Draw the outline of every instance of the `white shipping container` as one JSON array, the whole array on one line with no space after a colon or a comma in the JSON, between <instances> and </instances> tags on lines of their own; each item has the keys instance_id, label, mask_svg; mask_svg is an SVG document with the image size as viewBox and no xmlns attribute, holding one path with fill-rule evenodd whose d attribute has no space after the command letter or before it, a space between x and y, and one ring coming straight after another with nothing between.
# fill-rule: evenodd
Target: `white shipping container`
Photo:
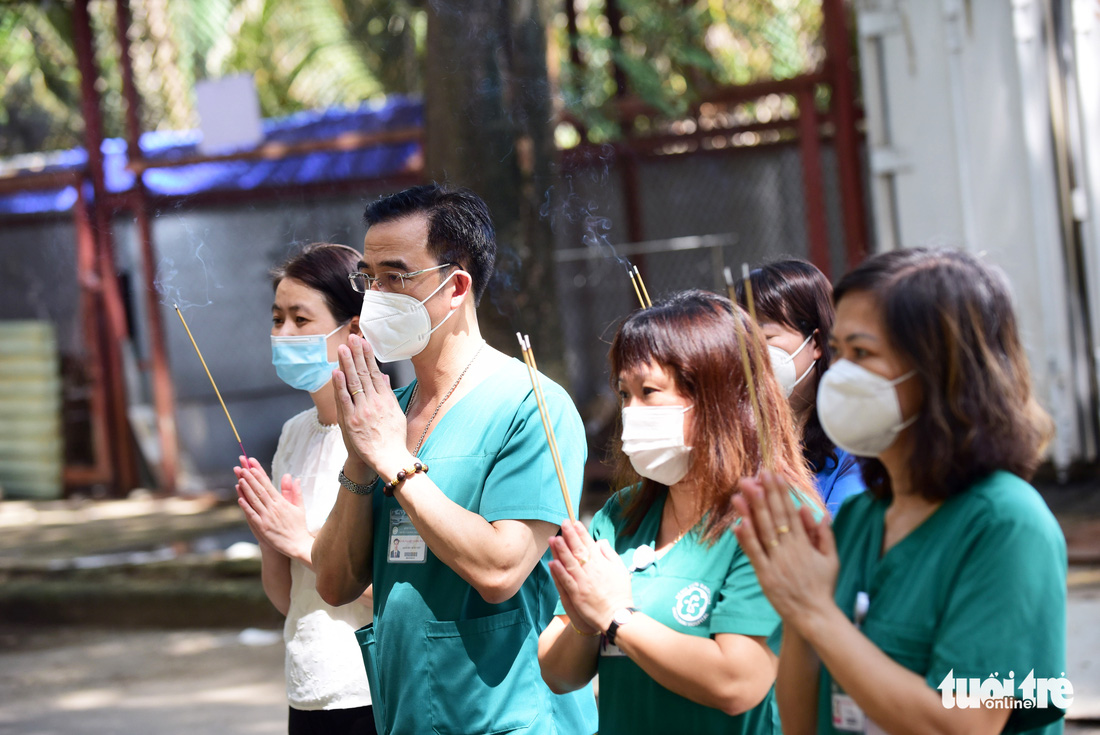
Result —
<instances>
[{"instance_id":1,"label":"white shipping container","mask_svg":"<svg viewBox=\"0 0 1100 735\"><path fill-rule=\"evenodd\" d=\"M856 2L871 175L871 193L878 250L924 245L964 248L1003 268L1011 282L1038 397L1054 418L1057 433L1049 452L1056 469L1063 472L1074 462L1097 459L1097 366L1100 362L1100 232L1090 212L1100 211L1100 19L1099 0L931 0L920 3L885 0Z\"/></svg>"}]
</instances>

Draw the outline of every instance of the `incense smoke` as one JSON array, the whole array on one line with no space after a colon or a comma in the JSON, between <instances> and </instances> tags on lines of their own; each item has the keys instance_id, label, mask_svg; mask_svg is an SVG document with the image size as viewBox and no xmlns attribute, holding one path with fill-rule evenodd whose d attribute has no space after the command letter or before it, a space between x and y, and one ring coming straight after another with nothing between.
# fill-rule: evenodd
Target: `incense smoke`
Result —
<instances>
[{"instance_id":1,"label":"incense smoke","mask_svg":"<svg viewBox=\"0 0 1100 735\"><path fill-rule=\"evenodd\" d=\"M204 244L200 243L193 256L201 266L202 273L201 284L196 284L196 288L188 290L191 295L200 291L203 293L203 301L193 301L183 295L183 288L179 283L179 271L173 258L166 256L161 258L157 268L154 284L157 292L161 297L160 304L166 306L176 304L181 311L194 307L204 307L213 304L210 295L210 276L206 263L200 254Z\"/></svg>"}]
</instances>

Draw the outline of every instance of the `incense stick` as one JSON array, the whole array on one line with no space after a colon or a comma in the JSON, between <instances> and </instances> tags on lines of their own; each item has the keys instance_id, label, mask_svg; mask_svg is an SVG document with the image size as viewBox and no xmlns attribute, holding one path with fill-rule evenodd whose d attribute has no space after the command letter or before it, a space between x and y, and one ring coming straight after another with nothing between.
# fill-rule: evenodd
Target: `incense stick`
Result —
<instances>
[{"instance_id":1,"label":"incense stick","mask_svg":"<svg viewBox=\"0 0 1100 735\"><path fill-rule=\"evenodd\" d=\"M249 464L248 456L244 448L239 435L222 397L203 357L178 305L174 304L173 305L189 337L212 386L237 440L243 456L244 454L245 467L247 468Z\"/></svg>"},{"instance_id":2,"label":"incense stick","mask_svg":"<svg viewBox=\"0 0 1100 735\"><path fill-rule=\"evenodd\" d=\"M743 367L748 392L754 417L761 454L762 467L767 469L770 465L770 448L767 441L767 433L755 386L753 367L753 362L750 358L748 348L749 326L745 324L745 330L743 336L739 341ZM748 265L743 263L742 272L747 308L752 324L756 323L754 303Z\"/></svg>"},{"instance_id":3,"label":"incense stick","mask_svg":"<svg viewBox=\"0 0 1100 735\"><path fill-rule=\"evenodd\" d=\"M744 374L757 433L758 441L760 447L762 463L765 469L770 464L766 439L762 416L755 387L755 382L753 377L752 366L747 347L747 341L749 337L747 326L743 333L739 332L739 343Z\"/></svg>"},{"instance_id":4,"label":"incense stick","mask_svg":"<svg viewBox=\"0 0 1100 735\"><path fill-rule=\"evenodd\" d=\"M742 278L744 285L747 308L751 319L755 324L757 322L754 305L754 300L752 286L750 278L750 270L747 263L742 263Z\"/></svg>"},{"instance_id":5,"label":"incense stick","mask_svg":"<svg viewBox=\"0 0 1100 735\"><path fill-rule=\"evenodd\" d=\"M558 480L569 518L572 522L576 520L560 456L545 400L537 374L537 367L531 346L529 336L523 335L517 332L517 337L525 363L528 369L540 415L544 428Z\"/></svg>"},{"instance_id":6,"label":"incense stick","mask_svg":"<svg viewBox=\"0 0 1100 735\"><path fill-rule=\"evenodd\" d=\"M646 304L639 289L639 286L635 276L635 272L629 263L627 266L627 272L635 292L641 308L646 308Z\"/></svg>"},{"instance_id":7,"label":"incense stick","mask_svg":"<svg viewBox=\"0 0 1100 735\"><path fill-rule=\"evenodd\" d=\"M542 419L562 493L570 520L576 521L561 459L545 399L538 376L536 363L530 343L529 335L524 335L521 340L521 344L528 367L537 402L540 408L540 415Z\"/></svg>"},{"instance_id":8,"label":"incense stick","mask_svg":"<svg viewBox=\"0 0 1100 735\"><path fill-rule=\"evenodd\" d=\"M641 290L641 294L644 298L643 305L647 308L651 307L652 303L637 265L633 265L633 272L636 278L637 284Z\"/></svg>"},{"instance_id":9,"label":"incense stick","mask_svg":"<svg viewBox=\"0 0 1100 735\"><path fill-rule=\"evenodd\" d=\"M727 294L730 301L736 303L737 301L735 285L731 269L727 266L722 269L727 287Z\"/></svg>"}]
</instances>

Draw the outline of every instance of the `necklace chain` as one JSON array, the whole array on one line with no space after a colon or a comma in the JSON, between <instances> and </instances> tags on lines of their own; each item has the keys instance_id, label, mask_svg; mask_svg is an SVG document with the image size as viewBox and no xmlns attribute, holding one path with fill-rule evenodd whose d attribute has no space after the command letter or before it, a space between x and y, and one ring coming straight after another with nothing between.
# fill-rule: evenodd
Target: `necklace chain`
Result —
<instances>
[{"instance_id":1,"label":"necklace chain","mask_svg":"<svg viewBox=\"0 0 1100 735\"><path fill-rule=\"evenodd\" d=\"M443 398L439 401L420 436L413 452L414 457L418 455L427 433L433 422L444 404L450 397L456 389L462 379L477 358L487 342L483 340L473 356L459 375ZM409 401L406 405L405 411L406 417L410 409L417 396L419 388L419 381L413 386L413 391Z\"/></svg>"},{"instance_id":2,"label":"necklace chain","mask_svg":"<svg viewBox=\"0 0 1100 735\"><path fill-rule=\"evenodd\" d=\"M673 544L677 543L685 534L691 528L681 530L682 528L682 524L679 519L676 510L675 505L672 501L671 494L666 498L666 503L670 510L677 527L678 534Z\"/></svg>"}]
</instances>

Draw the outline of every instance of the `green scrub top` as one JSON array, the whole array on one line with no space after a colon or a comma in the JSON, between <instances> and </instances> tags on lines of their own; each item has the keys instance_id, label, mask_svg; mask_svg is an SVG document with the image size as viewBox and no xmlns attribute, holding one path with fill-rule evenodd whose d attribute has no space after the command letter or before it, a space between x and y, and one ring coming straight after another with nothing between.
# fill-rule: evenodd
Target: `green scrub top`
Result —
<instances>
[{"instance_id":1,"label":"green scrub top","mask_svg":"<svg viewBox=\"0 0 1100 735\"><path fill-rule=\"evenodd\" d=\"M730 529L723 533L712 547L701 539L702 526L697 526L652 564L631 574L635 608L676 632L702 637L725 633L769 637L776 633L780 618L763 594L751 565ZM689 733L693 735L781 733L773 688L757 707L735 717L675 694L652 679L640 666L604 641L598 663L600 735ZM667 493L656 499L634 534L626 534L622 514L630 489L615 494L595 516L590 527L593 539L608 538L628 568L632 568L635 550L644 544L654 548Z\"/></svg>"},{"instance_id":2,"label":"green scrub top","mask_svg":"<svg viewBox=\"0 0 1100 735\"><path fill-rule=\"evenodd\" d=\"M553 694L542 680L537 659L537 637L550 620L559 597L548 570L549 552L541 559L516 595L501 604L490 604L428 549L396 499L384 496L379 483L374 490L374 627L360 632L377 721L383 733L560 733L589 735L598 729L592 687L561 696ZM526 366L515 358L468 393L441 418L418 455L429 467L429 477L452 501L490 521L535 519L560 524L567 514ZM583 424L568 394L550 379L540 378L575 511L579 506L587 445ZM396 391L403 409L411 396L411 385Z\"/></svg>"},{"instance_id":3,"label":"green scrub top","mask_svg":"<svg viewBox=\"0 0 1100 735\"><path fill-rule=\"evenodd\" d=\"M1059 526L1036 489L1017 476L999 470L944 503L919 526L881 556L887 502L867 492L849 497L833 522L840 563L835 600L842 611L852 620L857 593L866 592L870 603L861 625L862 632L892 659L921 676L936 692L950 671L956 679L1014 678L1018 700L1026 676L1056 678L1065 673L1066 585L1067 560L1065 542ZM1062 733L1062 709L1051 707L1013 710L1004 732ZM819 733L849 732L834 726L834 695L845 698L822 666L818 696Z\"/></svg>"}]
</instances>

